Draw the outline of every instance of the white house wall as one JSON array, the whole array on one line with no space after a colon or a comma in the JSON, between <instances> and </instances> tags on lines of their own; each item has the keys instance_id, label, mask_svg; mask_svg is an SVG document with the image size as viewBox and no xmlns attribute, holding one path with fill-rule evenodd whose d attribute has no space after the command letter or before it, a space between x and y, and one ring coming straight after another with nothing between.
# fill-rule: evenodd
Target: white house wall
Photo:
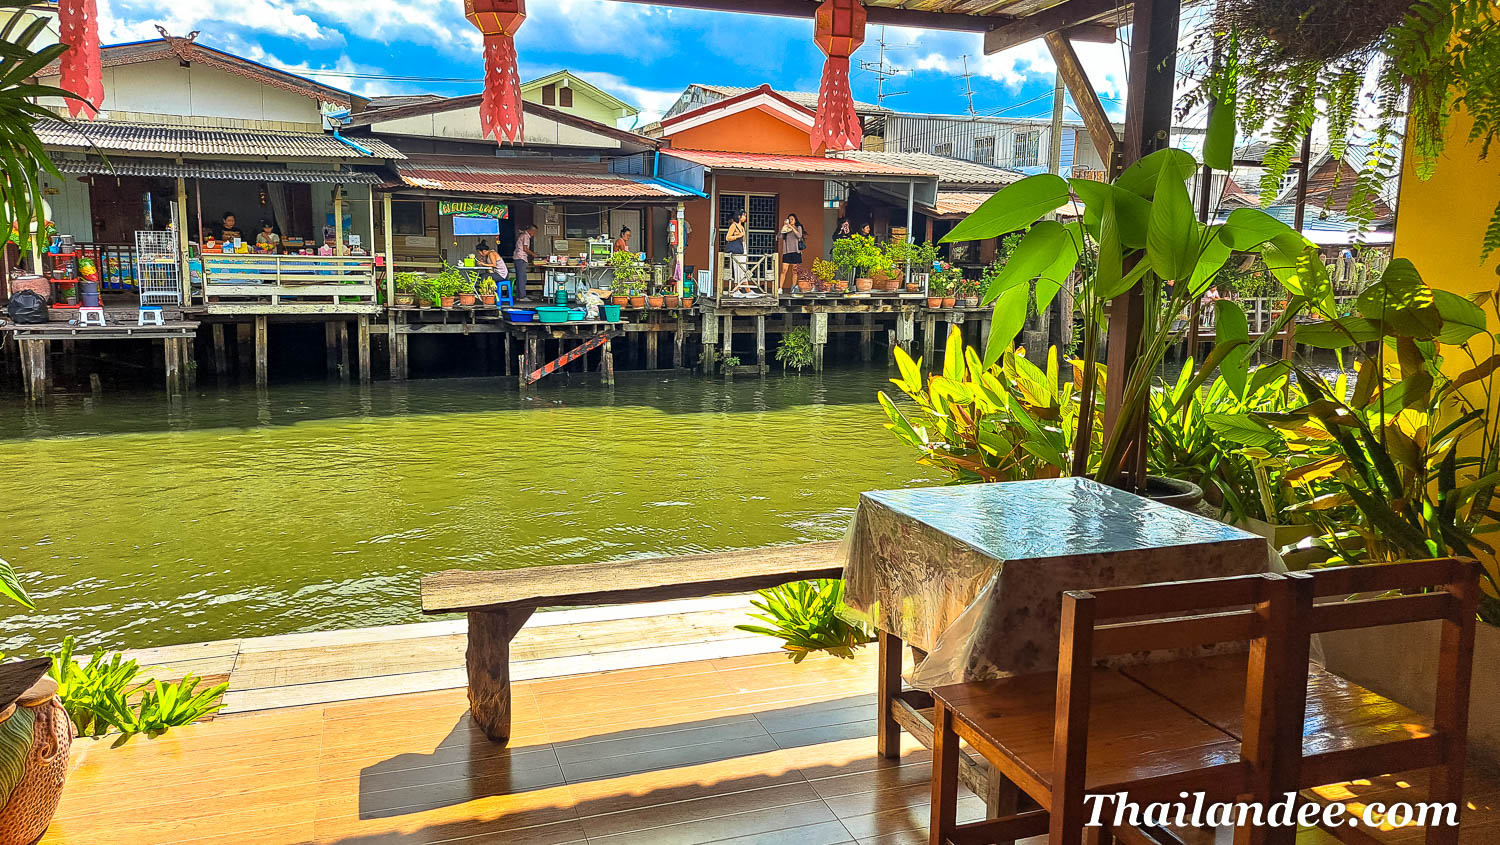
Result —
<instances>
[{"instance_id":1,"label":"white house wall","mask_svg":"<svg viewBox=\"0 0 1500 845\"><path fill-rule=\"evenodd\" d=\"M93 232L89 185L73 176L65 174L61 179L46 173L42 178L44 199L50 211L49 218L55 225L59 234L70 234L80 241L93 241Z\"/></svg>"},{"instance_id":2,"label":"white house wall","mask_svg":"<svg viewBox=\"0 0 1500 845\"><path fill-rule=\"evenodd\" d=\"M480 127L479 111L477 107L373 123L370 128L376 134L402 135L416 137L476 141L485 140ZM599 149L618 149L621 145L618 140L534 115L528 114L524 120L524 145L572 146Z\"/></svg>"},{"instance_id":3,"label":"white house wall","mask_svg":"<svg viewBox=\"0 0 1500 845\"><path fill-rule=\"evenodd\" d=\"M101 118L120 121L162 123L161 116L175 116L186 120L166 122L201 123L207 125L321 130L321 114L317 101L309 96L293 93L211 67L197 64L183 69L175 58L106 68L103 73L105 95ZM56 84L56 77L44 78L43 84ZM62 105L60 100L43 101L53 107Z\"/></svg>"}]
</instances>

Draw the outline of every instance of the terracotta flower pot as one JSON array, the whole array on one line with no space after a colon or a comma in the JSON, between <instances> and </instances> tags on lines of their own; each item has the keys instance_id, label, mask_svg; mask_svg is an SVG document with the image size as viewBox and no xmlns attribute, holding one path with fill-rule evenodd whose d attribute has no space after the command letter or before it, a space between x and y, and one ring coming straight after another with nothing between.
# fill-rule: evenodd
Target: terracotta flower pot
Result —
<instances>
[{"instance_id":1,"label":"terracotta flower pot","mask_svg":"<svg viewBox=\"0 0 1500 845\"><path fill-rule=\"evenodd\" d=\"M0 841L20 843L38 841L48 828L59 802L68 770L69 752L73 737L73 725L56 694L57 683L44 675L16 698L0 719L6 730L0 732L0 758L16 765L10 771L19 778L12 782L8 802L0 810ZM21 730L8 730L13 726L22 725L23 713L28 724Z\"/></svg>"},{"instance_id":2,"label":"terracotta flower pot","mask_svg":"<svg viewBox=\"0 0 1500 845\"><path fill-rule=\"evenodd\" d=\"M436 306L435 301L429 298L424 297L420 301L421 307L426 308L431 308Z\"/></svg>"},{"instance_id":3,"label":"terracotta flower pot","mask_svg":"<svg viewBox=\"0 0 1500 845\"><path fill-rule=\"evenodd\" d=\"M644 296L631 296L628 303L630 307L639 308L645 307L648 299Z\"/></svg>"},{"instance_id":4,"label":"terracotta flower pot","mask_svg":"<svg viewBox=\"0 0 1500 845\"><path fill-rule=\"evenodd\" d=\"M693 307L695 297L683 297L680 302L681 308L689 308Z\"/></svg>"},{"instance_id":5,"label":"terracotta flower pot","mask_svg":"<svg viewBox=\"0 0 1500 845\"><path fill-rule=\"evenodd\" d=\"M477 295L470 293L460 293L458 296L459 303L464 306L474 306L477 300Z\"/></svg>"},{"instance_id":6,"label":"terracotta flower pot","mask_svg":"<svg viewBox=\"0 0 1500 845\"><path fill-rule=\"evenodd\" d=\"M887 279L885 280L876 280L876 286L878 290L890 292L900 290L901 286L901 282L896 279Z\"/></svg>"},{"instance_id":7,"label":"terracotta flower pot","mask_svg":"<svg viewBox=\"0 0 1500 845\"><path fill-rule=\"evenodd\" d=\"M664 307L665 297L661 295L655 295L648 298L649 305L653 308L660 308Z\"/></svg>"},{"instance_id":8,"label":"terracotta flower pot","mask_svg":"<svg viewBox=\"0 0 1500 845\"><path fill-rule=\"evenodd\" d=\"M455 296L445 296L440 298L440 304L442 308L452 308L455 304Z\"/></svg>"},{"instance_id":9,"label":"terracotta flower pot","mask_svg":"<svg viewBox=\"0 0 1500 845\"><path fill-rule=\"evenodd\" d=\"M847 292L848 288L847 282L841 281L831 282L829 286L830 292L836 294L843 294Z\"/></svg>"},{"instance_id":10,"label":"terracotta flower pot","mask_svg":"<svg viewBox=\"0 0 1500 845\"><path fill-rule=\"evenodd\" d=\"M942 308L943 297L927 297L927 304L929 308Z\"/></svg>"},{"instance_id":11,"label":"terracotta flower pot","mask_svg":"<svg viewBox=\"0 0 1500 845\"><path fill-rule=\"evenodd\" d=\"M626 306L629 302L629 297L622 295L612 295L610 298L610 304L618 306Z\"/></svg>"},{"instance_id":12,"label":"terracotta flower pot","mask_svg":"<svg viewBox=\"0 0 1500 845\"><path fill-rule=\"evenodd\" d=\"M481 303L487 306L493 306L497 304L497 295L493 294L484 294L479 297Z\"/></svg>"},{"instance_id":13,"label":"terracotta flower pot","mask_svg":"<svg viewBox=\"0 0 1500 845\"><path fill-rule=\"evenodd\" d=\"M913 282L909 283L905 283L906 292L920 292L922 288L921 284L918 282Z\"/></svg>"},{"instance_id":14,"label":"terracotta flower pot","mask_svg":"<svg viewBox=\"0 0 1500 845\"><path fill-rule=\"evenodd\" d=\"M813 289L813 282L798 281L797 286L798 290L803 293L810 293Z\"/></svg>"},{"instance_id":15,"label":"terracotta flower pot","mask_svg":"<svg viewBox=\"0 0 1500 845\"><path fill-rule=\"evenodd\" d=\"M414 294L408 293L397 293L395 296L395 304L398 306L413 306L416 302L416 298Z\"/></svg>"},{"instance_id":16,"label":"terracotta flower pot","mask_svg":"<svg viewBox=\"0 0 1500 845\"><path fill-rule=\"evenodd\" d=\"M942 298L942 307L947 308L952 308L956 306L956 298L951 296Z\"/></svg>"},{"instance_id":17,"label":"terracotta flower pot","mask_svg":"<svg viewBox=\"0 0 1500 845\"><path fill-rule=\"evenodd\" d=\"M873 290L874 280L870 278L856 278L855 280L856 290L862 292Z\"/></svg>"},{"instance_id":18,"label":"terracotta flower pot","mask_svg":"<svg viewBox=\"0 0 1500 845\"><path fill-rule=\"evenodd\" d=\"M677 295L663 295L664 307L670 309L680 308L680 297Z\"/></svg>"},{"instance_id":19,"label":"terracotta flower pot","mask_svg":"<svg viewBox=\"0 0 1500 845\"><path fill-rule=\"evenodd\" d=\"M962 298L963 307L977 307L979 304L979 298L974 296L971 296Z\"/></svg>"}]
</instances>

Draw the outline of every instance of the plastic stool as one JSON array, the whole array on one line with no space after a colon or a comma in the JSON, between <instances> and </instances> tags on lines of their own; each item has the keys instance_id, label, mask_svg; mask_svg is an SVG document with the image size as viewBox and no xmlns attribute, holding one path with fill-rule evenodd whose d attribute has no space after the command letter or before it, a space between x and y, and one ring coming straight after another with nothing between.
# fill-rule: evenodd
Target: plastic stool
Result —
<instances>
[{"instance_id":1,"label":"plastic stool","mask_svg":"<svg viewBox=\"0 0 1500 845\"><path fill-rule=\"evenodd\" d=\"M81 307L79 310L79 326L88 326L92 325L102 327L106 325L104 310L100 307Z\"/></svg>"},{"instance_id":2,"label":"plastic stool","mask_svg":"<svg viewBox=\"0 0 1500 845\"><path fill-rule=\"evenodd\" d=\"M154 325L157 326L164 326L164 321L162 309L157 306L142 306L138 312L138 326Z\"/></svg>"},{"instance_id":3,"label":"plastic stool","mask_svg":"<svg viewBox=\"0 0 1500 845\"><path fill-rule=\"evenodd\" d=\"M497 283L497 301L499 305L514 306L514 300L512 295L510 282L507 280L499 280Z\"/></svg>"}]
</instances>

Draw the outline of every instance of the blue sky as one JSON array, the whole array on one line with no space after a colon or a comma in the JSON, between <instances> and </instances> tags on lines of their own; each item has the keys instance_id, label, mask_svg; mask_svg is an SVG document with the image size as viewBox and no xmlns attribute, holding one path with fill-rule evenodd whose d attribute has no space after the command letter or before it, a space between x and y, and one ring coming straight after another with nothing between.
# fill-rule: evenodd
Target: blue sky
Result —
<instances>
[{"instance_id":1,"label":"blue sky","mask_svg":"<svg viewBox=\"0 0 1500 845\"><path fill-rule=\"evenodd\" d=\"M463 17L461 0L240 0L226 5L191 0L100 0L102 41L112 43L157 37L156 24L179 36L198 29L200 42L366 95L425 92L457 94L477 92L482 71L479 36ZM812 21L739 14L664 9L612 0L549 0L535 3L517 39L521 75L529 79L566 67L656 117L690 82L752 86L767 82L781 89L817 90L823 57L812 41ZM908 71L887 83L887 90L908 92L887 100L888 107L910 111L962 113L967 109L962 56L968 56L975 111L1021 117L1049 115L1054 66L1040 40L987 58L975 34L887 28L887 63ZM1122 114L1124 52L1121 45L1079 44L1079 50L1097 89L1116 118ZM858 99L875 101L875 74L856 70L852 80ZM872 26L855 61L876 62L881 28Z\"/></svg>"}]
</instances>

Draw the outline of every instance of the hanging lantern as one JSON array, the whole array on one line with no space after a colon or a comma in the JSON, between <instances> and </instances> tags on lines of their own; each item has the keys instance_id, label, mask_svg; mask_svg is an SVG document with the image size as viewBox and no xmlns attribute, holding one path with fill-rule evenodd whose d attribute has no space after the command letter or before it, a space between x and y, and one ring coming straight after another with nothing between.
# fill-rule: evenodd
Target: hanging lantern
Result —
<instances>
[{"instance_id":1,"label":"hanging lantern","mask_svg":"<svg viewBox=\"0 0 1500 845\"><path fill-rule=\"evenodd\" d=\"M70 114L75 117L84 114L93 119L103 101L102 73L97 18L96 0L60 0L58 14L60 33L59 41L69 48L61 55L59 87L76 95L67 101Z\"/></svg>"},{"instance_id":2,"label":"hanging lantern","mask_svg":"<svg viewBox=\"0 0 1500 845\"><path fill-rule=\"evenodd\" d=\"M497 142L519 143L523 136L523 116L514 35L525 19L525 0L465 0L466 17L483 35L485 66L485 84L480 111L481 127L485 136L493 134Z\"/></svg>"},{"instance_id":3,"label":"hanging lantern","mask_svg":"<svg viewBox=\"0 0 1500 845\"><path fill-rule=\"evenodd\" d=\"M849 77L850 56L864 41L866 11L860 0L824 0L817 10L815 18L815 41L826 56L811 143L814 152L821 145L830 150L859 149L862 139L862 129L855 109Z\"/></svg>"}]
</instances>

